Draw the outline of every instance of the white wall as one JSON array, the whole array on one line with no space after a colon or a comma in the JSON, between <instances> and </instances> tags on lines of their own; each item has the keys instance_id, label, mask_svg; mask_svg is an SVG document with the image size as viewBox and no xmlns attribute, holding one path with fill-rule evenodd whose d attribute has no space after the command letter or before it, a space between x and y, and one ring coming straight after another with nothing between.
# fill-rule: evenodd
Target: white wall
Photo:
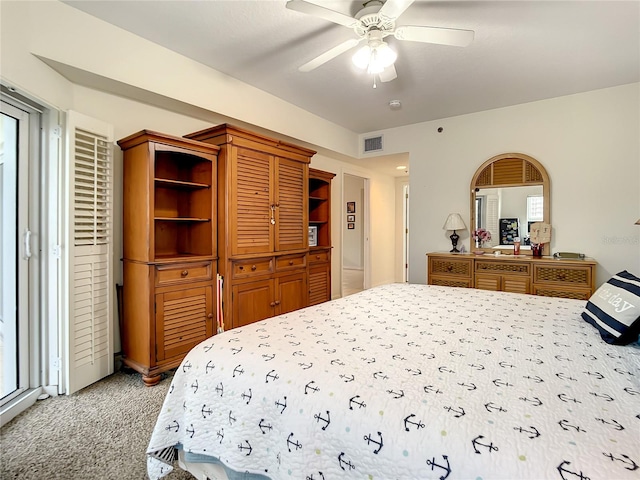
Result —
<instances>
[{"instance_id":1,"label":"white wall","mask_svg":"<svg viewBox=\"0 0 640 480\"><path fill-rule=\"evenodd\" d=\"M384 131L387 153L410 151L411 220L410 241L411 282L426 282L425 253L449 250L449 239L442 226L449 212L460 212L465 219L469 218L470 182L477 168L485 161L495 155L508 152L524 153L538 159L549 172L551 184L552 251L577 251L594 258L598 263L597 284L603 283L613 274L624 269L640 275L640 227L633 225L640 215L640 84L627 85L403 127ZM461 241L469 246L469 231L461 233ZM437 132L438 127L443 127L442 133Z\"/></svg>"},{"instance_id":2,"label":"white wall","mask_svg":"<svg viewBox=\"0 0 640 480\"><path fill-rule=\"evenodd\" d=\"M360 269L364 269L364 224L363 219L364 179L350 175L346 175L344 179L344 195L342 205L347 217L341 225L343 229L343 268ZM356 210L352 213L347 212L346 208L347 202L354 202ZM349 215L353 215L355 219L353 222L349 222ZM348 229L349 223L353 224L353 229Z\"/></svg>"}]
</instances>

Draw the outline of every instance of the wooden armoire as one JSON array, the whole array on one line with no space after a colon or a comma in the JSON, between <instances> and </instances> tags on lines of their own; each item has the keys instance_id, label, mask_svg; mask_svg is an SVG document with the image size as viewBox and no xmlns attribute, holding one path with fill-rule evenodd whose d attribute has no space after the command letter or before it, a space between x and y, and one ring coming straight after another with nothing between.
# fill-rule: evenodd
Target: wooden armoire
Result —
<instances>
[{"instance_id":1,"label":"wooden armoire","mask_svg":"<svg viewBox=\"0 0 640 480\"><path fill-rule=\"evenodd\" d=\"M219 148L208 144L145 130L118 141L123 153L123 317L121 325L123 360L126 365L142 373L146 385L153 385L160 381L161 373L178 366L186 353L194 346L215 333L215 322L217 254L216 165Z\"/></svg>"},{"instance_id":2,"label":"wooden armoire","mask_svg":"<svg viewBox=\"0 0 640 480\"><path fill-rule=\"evenodd\" d=\"M309 270L308 217L309 163L315 151L225 124L186 135L188 138L220 147L218 158L218 271L224 277L223 304L225 328L230 329L305 307L309 304Z\"/></svg>"}]
</instances>

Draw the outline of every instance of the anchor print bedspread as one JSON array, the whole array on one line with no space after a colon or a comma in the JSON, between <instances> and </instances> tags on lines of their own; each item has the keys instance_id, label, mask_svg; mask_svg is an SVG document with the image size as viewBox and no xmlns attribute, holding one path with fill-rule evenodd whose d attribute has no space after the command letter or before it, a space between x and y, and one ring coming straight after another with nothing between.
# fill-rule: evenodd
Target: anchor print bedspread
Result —
<instances>
[{"instance_id":1,"label":"anchor print bedspread","mask_svg":"<svg viewBox=\"0 0 640 480\"><path fill-rule=\"evenodd\" d=\"M584 301L435 286L392 284L225 332L203 342L188 355L177 370L148 447L148 473L153 480L169 473L176 446L190 453L216 457L236 471L262 474L272 479L537 479L640 479L640 348L606 345L594 328L580 319Z\"/></svg>"}]
</instances>

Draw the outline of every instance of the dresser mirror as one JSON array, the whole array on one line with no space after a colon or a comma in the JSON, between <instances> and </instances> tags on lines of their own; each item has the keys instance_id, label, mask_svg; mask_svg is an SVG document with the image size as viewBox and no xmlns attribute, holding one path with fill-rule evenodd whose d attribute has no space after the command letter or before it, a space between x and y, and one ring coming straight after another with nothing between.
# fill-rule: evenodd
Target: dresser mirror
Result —
<instances>
[{"instance_id":1,"label":"dresser mirror","mask_svg":"<svg viewBox=\"0 0 640 480\"><path fill-rule=\"evenodd\" d=\"M513 253L515 237L520 238L520 254L531 255L531 249L529 239L529 229L531 224L537 222L550 223L550 184L548 175L544 167L536 160L528 155L517 153L508 153L495 156L483 163L476 172L471 182L470 251ZM490 233L490 239L474 239L474 231L481 229ZM549 244L544 244L542 254L549 255Z\"/></svg>"}]
</instances>

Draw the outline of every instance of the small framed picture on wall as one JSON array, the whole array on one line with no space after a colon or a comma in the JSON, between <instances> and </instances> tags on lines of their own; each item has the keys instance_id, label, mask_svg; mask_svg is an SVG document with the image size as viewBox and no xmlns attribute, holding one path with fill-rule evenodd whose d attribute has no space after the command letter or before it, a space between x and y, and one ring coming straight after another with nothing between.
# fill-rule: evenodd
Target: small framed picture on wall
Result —
<instances>
[{"instance_id":1,"label":"small framed picture on wall","mask_svg":"<svg viewBox=\"0 0 640 480\"><path fill-rule=\"evenodd\" d=\"M347 221L350 222L355 222L355 215L348 215L347 217Z\"/></svg>"},{"instance_id":2,"label":"small framed picture on wall","mask_svg":"<svg viewBox=\"0 0 640 480\"><path fill-rule=\"evenodd\" d=\"M347 202L347 213L355 213L356 211L356 202Z\"/></svg>"},{"instance_id":3,"label":"small framed picture on wall","mask_svg":"<svg viewBox=\"0 0 640 480\"><path fill-rule=\"evenodd\" d=\"M353 223L348 223L347 226L348 229L355 229L355 224Z\"/></svg>"}]
</instances>

